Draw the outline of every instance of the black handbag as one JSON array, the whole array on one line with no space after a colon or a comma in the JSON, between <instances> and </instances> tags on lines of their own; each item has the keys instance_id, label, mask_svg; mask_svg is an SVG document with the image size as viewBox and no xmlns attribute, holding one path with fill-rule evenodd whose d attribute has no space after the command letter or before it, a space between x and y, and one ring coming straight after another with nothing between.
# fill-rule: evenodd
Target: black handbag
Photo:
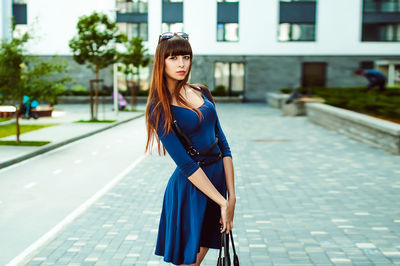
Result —
<instances>
[{"instance_id":1,"label":"black handbag","mask_svg":"<svg viewBox=\"0 0 400 266\"><path fill-rule=\"evenodd\" d=\"M232 231L229 232L231 233L227 234L225 232L221 233L221 242L217 264L217 266L231 266L231 263L229 251L229 235L231 240L233 252L234 252L233 261L233 266L239 266L239 260L237 255L236 252L233 239Z\"/></svg>"}]
</instances>

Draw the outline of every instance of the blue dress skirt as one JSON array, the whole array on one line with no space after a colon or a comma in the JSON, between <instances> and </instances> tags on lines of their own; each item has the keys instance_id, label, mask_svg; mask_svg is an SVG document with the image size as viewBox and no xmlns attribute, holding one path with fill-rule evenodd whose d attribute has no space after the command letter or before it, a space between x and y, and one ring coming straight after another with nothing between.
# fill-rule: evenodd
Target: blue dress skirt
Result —
<instances>
[{"instance_id":1,"label":"blue dress skirt","mask_svg":"<svg viewBox=\"0 0 400 266\"><path fill-rule=\"evenodd\" d=\"M161 126L157 133L168 153L175 162L177 167L170 178L165 191L158 233L155 254L164 257L164 261L177 265L182 264L192 264L196 262L196 256L201 246L218 249L220 245L220 207L191 183L188 179L200 166L195 162L203 159L207 160L211 158L201 157L193 158L189 156L173 130L165 135ZM222 157L231 156L230 148L220 125L214 104L203 95L204 103L198 109L203 115L203 120L192 110L177 106L172 106L175 118L180 128L191 140L197 150L202 151L210 147L216 141L216 134L215 123L217 122L218 143L211 152L222 152ZM220 160L212 164L202 167L202 169L219 192L225 197L227 192L223 162ZM162 117L158 125L163 125Z\"/></svg>"}]
</instances>

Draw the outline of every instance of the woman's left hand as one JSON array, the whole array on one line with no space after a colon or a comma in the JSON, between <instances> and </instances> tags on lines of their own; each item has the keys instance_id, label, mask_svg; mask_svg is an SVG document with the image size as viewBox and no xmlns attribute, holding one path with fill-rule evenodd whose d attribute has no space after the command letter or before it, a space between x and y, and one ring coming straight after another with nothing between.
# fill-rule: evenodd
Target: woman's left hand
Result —
<instances>
[{"instance_id":1,"label":"woman's left hand","mask_svg":"<svg viewBox=\"0 0 400 266\"><path fill-rule=\"evenodd\" d=\"M233 226L234 210L235 208L236 198L229 198L228 201L229 204L228 205L227 215L226 219L227 223L226 230L221 230L221 232L227 231L225 232L228 233L232 230ZM220 224L222 225L223 223L222 218L220 218Z\"/></svg>"}]
</instances>

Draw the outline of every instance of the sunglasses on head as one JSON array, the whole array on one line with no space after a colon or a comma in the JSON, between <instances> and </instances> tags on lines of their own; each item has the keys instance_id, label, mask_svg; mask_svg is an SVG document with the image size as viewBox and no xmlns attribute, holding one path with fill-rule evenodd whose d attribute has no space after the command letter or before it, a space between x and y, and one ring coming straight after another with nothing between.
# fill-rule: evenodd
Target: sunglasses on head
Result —
<instances>
[{"instance_id":1,"label":"sunglasses on head","mask_svg":"<svg viewBox=\"0 0 400 266\"><path fill-rule=\"evenodd\" d=\"M189 39L189 35L187 33L181 32L167 32L160 34L159 39L159 43L161 40L168 39L169 39L175 36L179 36L187 40Z\"/></svg>"}]
</instances>

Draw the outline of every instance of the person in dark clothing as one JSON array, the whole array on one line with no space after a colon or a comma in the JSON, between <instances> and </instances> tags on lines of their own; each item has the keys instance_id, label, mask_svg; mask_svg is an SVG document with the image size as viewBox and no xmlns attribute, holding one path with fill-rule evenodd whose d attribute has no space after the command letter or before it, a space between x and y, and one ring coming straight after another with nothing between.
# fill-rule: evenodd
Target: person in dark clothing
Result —
<instances>
[{"instance_id":1,"label":"person in dark clothing","mask_svg":"<svg viewBox=\"0 0 400 266\"><path fill-rule=\"evenodd\" d=\"M379 86L379 91L381 92L385 90L386 83L386 79L385 75L380 72L376 70L371 69L369 70L360 70L356 71L356 74L361 75L368 79L369 83L366 89L366 92L370 91L373 88L377 86L378 88Z\"/></svg>"}]
</instances>

